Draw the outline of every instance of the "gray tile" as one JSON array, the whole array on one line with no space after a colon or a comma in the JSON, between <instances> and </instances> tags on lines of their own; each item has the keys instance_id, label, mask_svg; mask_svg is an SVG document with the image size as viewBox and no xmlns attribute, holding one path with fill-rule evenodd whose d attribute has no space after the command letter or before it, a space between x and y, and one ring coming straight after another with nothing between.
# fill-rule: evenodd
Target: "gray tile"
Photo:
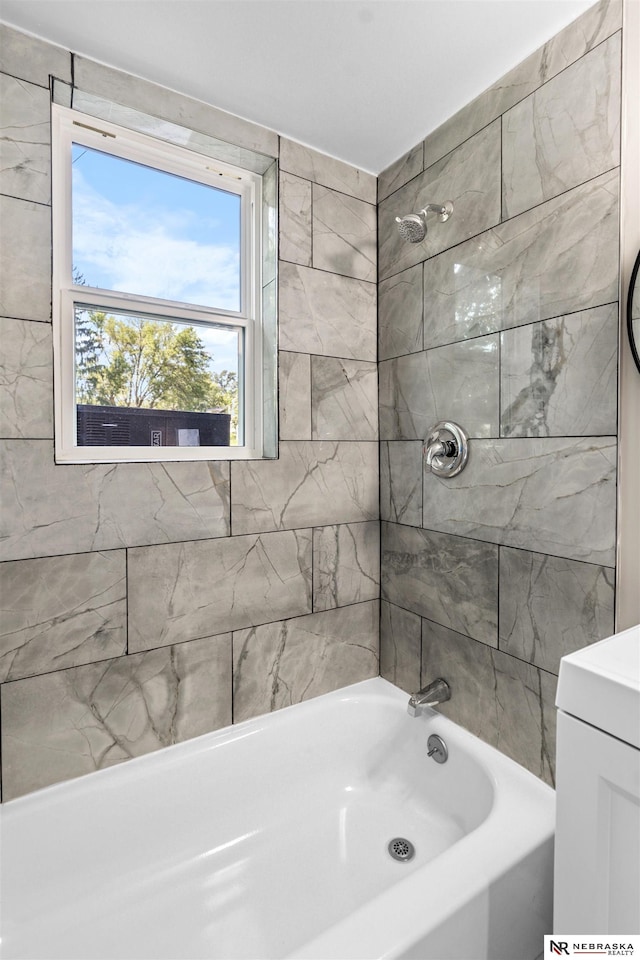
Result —
<instances>
[{"instance_id":1,"label":"gray tile","mask_svg":"<svg viewBox=\"0 0 640 960\"><path fill-rule=\"evenodd\" d=\"M0 195L0 221L2 225L0 236L0 270L3 280L0 290L0 316L48 322L51 318L51 211L50 206Z\"/></svg>"},{"instance_id":2,"label":"gray tile","mask_svg":"<svg viewBox=\"0 0 640 960\"><path fill-rule=\"evenodd\" d=\"M545 81L558 73L622 27L623 9L622 0L600 0L548 41L541 49L545 68L544 77Z\"/></svg>"},{"instance_id":3,"label":"gray tile","mask_svg":"<svg viewBox=\"0 0 640 960\"><path fill-rule=\"evenodd\" d=\"M498 549L495 545L396 524L382 523L382 598L404 608L489 644L497 647L498 579Z\"/></svg>"},{"instance_id":4,"label":"gray tile","mask_svg":"<svg viewBox=\"0 0 640 960\"><path fill-rule=\"evenodd\" d=\"M425 474L423 492L424 523L432 529L582 561L613 566L615 558L616 439L596 437L581 439L564 438L548 439L476 440L471 442L469 460L463 472L455 478L443 480L432 474Z\"/></svg>"},{"instance_id":5,"label":"gray tile","mask_svg":"<svg viewBox=\"0 0 640 960\"><path fill-rule=\"evenodd\" d=\"M556 761L557 725L557 710L555 705L557 689L557 678L554 674L538 670L540 702L541 724L541 734L539 768L541 778L555 788L556 784Z\"/></svg>"},{"instance_id":6,"label":"gray tile","mask_svg":"<svg viewBox=\"0 0 640 960\"><path fill-rule=\"evenodd\" d=\"M50 81L51 85L50 93L52 102L64 107L71 109L74 96L74 89L72 84L61 80L56 77L51 77Z\"/></svg>"},{"instance_id":7,"label":"gray tile","mask_svg":"<svg viewBox=\"0 0 640 960\"><path fill-rule=\"evenodd\" d=\"M380 672L381 676L408 693L413 693L420 689L421 646L421 617L386 601L381 601L380 644Z\"/></svg>"},{"instance_id":8,"label":"gray tile","mask_svg":"<svg viewBox=\"0 0 640 960\"><path fill-rule=\"evenodd\" d=\"M422 491L423 445L422 441L393 441L380 443L380 493L381 519L418 527L422 527Z\"/></svg>"},{"instance_id":9,"label":"gray tile","mask_svg":"<svg viewBox=\"0 0 640 960\"><path fill-rule=\"evenodd\" d=\"M449 682L452 692L451 700L437 709L553 786L554 780L555 744L555 677L519 660L424 619L422 642L422 683L426 683L441 675Z\"/></svg>"},{"instance_id":10,"label":"gray tile","mask_svg":"<svg viewBox=\"0 0 640 960\"><path fill-rule=\"evenodd\" d=\"M46 204L51 201L50 166L50 104L48 90L22 80L0 74L0 167L3 181L2 192L11 196Z\"/></svg>"},{"instance_id":11,"label":"gray tile","mask_svg":"<svg viewBox=\"0 0 640 960\"><path fill-rule=\"evenodd\" d=\"M601 0L547 42L445 122L424 141L425 166L433 163L527 96L596 46L621 27L622 15L622 0Z\"/></svg>"},{"instance_id":12,"label":"gray tile","mask_svg":"<svg viewBox=\"0 0 640 960\"><path fill-rule=\"evenodd\" d=\"M281 259L310 267L312 262L312 227L311 220L312 186L309 181L285 172L280 173L280 243L279 254Z\"/></svg>"},{"instance_id":13,"label":"gray tile","mask_svg":"<svg viewBox=\"0 0 640 960\"><path fill-rule=\"evenodd\" d=\"M361 523L318 527L313 530L313 610L319 611L378 598L380 590L380 529L378 520Z\"/></svg>"},{"instance_id":14,"label":"gray tile","mask_svg":"<svg viewBox=\"0 0 640 960\"><path fill-rule=\"evenodd\" d=\"M147 113L133 107L81 90L76 85L73 89L73 108L92 117L99 118L181 146L224 163L241 167L264 176L263 187L267 193L267 206L271 207L270 201L273 197L273 188L277 183L277 169L274 156L241 146L229 141L168 120L159 114ZM54 102L64 106L70 106L69 86L54 84Z\"/></svg>"},{"instance_id":15,"label":"gray tile","mask_svg":"<svg viewBox=\"0 0 640 960\"><path fill-rule=\"evenodd\" d=\"M343 360L331 357L315 356L311 358L312 436L313 440L378 440L377 389L378 385L377 366L372 362L353 360Z\"/></svg>"},{"instance_id":16,"label":"gray tile","mask_svg":"<svg viewBox=\"0 0 640 960\"><path fill-rule=\"evenodd\" d=\"M378 181L378 203L423 171L423 145L422 141L379 174Z\"/></svg>"},{"instance_id":17,"label":"gray tile","mask_svg":"<svg viewBox=\"0 0 640 960\"><path fill-rule=\"evenodd\" d=\"M313 267L375 283L377 277L376 248L376 207L358 199L313 183Z\"/></svg>"},{"instance_id":18,"label":"gray tile","mask_svg":"<svg viewBox=\"0 0 640 960\"><path fill-rule=\"evenodd\" d=\"M2 739L4 799L11 799L47 785L92 772L214 730L231 722L231 635L225 635L179 644L170 648L69 669L4 685L2 691Z\"/></svg>"},{"instance_id":19,"label":"gray tile","mask_svg":"<svg viewBox=\"0 0 640 960\"><path fill-rule=\"evenodd\" d=\"M0 437L5 438L31 437L36 438L53 438L53 360L51 324L5 318L0 318L0 341L2 345L2 355L0 359Z\"/></svg>"},{"instance_id":20,"label":"gray tile","mask_svg":"<svg viewBox=\"0 0 640 960\"><path fill-rule=\"evenodd\" d=\"M618 300L618 172L603 175L505 223L484 234L430 260L424 266L425 313L424 336L425 348L579 311Z\"/></svg>"},{"instance_id":21,"label":"gray tile","mask_svg":"<svg viewBox=\"0 0 640 960\"><path fill-rule=\"evenodd\" d=\"M386 361L380 364L380 437L387 440L410 439L424 439L434 425L440 420L452 420L460 424L471 438L497 436L499 432L499 363L498 336L494 335L465 341Z\"/></svg>"},{"instance_id":22,"label":"gray tile","mask_svg":"<svg viewBox=\"0 0 640 960\"><path fill-rule=\"evenodd\" d=\"M278 415L279 411L278 384L277 280L272 280L262 290L262 391L264 431L263 435L262 456L276 458L278 447Z\"/></svg>"},{"instance_id":23,"label":"gray tile","mask_svg":"<svg viewBox=\"0 0 640 960\"><path fill-rule=\"evenodd\" d=\"M18 561L0 564L1 613L0 618L0 681L10 680L119 656L126 652L126 564L124 550Z\"/></svg>"},{"instance_id":24,"label":"gray tile","mask_svg":"<svg viewBox=\"0 0 640 960\"><path fill-rule=\"evenodd\" d=\"M51 440L7 440L2 442L2 457L0 461L0 489L5 510L4 536L0 558L10 560L109 549L125 546L226 536L229 532L229 462L201 462L101 465L55 465Z\"/></svg>"},{"instance_id":25,"label":"gray tile","mask_svg":"<svg viewBox=\"0 0 640 960\"><path fill-rule=\"evenodd\" d=\"M262 181L262 282L263 288L276 279L277 267L279 252L279 178L277 161L274 160L263 174Z\"/></svg>"},{"instance_id":26,"label":"gray tile","mask_svg":"<svg viewBox=\"0 0 640 960\"><path fill-rule=\"evenodd\" d=\"M420 176L411 181L379 205L379 277L384 279L486 230L500 221L500 122L495 122L467 141L450 154L431 166ZM418 212L429 203L441 204L451 200L455 207L449 221L441 223L434 214L429 215L427 237L420 243L410 244L399 237L395 217Z\"/></svg>"},{"instance_id":27,"label":"gray tile","mask_svg":"<svg viewBox=\"0 0 640 960\"><path fill-rule=\"evenodd\" d=\"M376 204L376 177L344 162L319 152L282 136L280 142L280 167L285 171L350 195L372 204Z\"/></svg>"},{"instance_id":28,"label":"gray tile","mask_svg":"<svg viewBox=\"0 0 640 960\"><path fill-rule=\"evenodd\" d=\"M4 23L0 23L0 70L4 73L32 82L48 89L50 74L66 82L71 82L71 54L63 48L23 33Z\"/></svg>"},{"instance_id":29,"label":"gray tile","mask_svg":"<svg viewBox=\"0 0 640 960\"><path fill-rule=\"evenodd\" d=\"M620 163L620 57L621 34L617 33L539 89L504 115L502 124L503 136L502 168L503 172L503 217L511 217L595 177Z\"/></svg>"},{"instance_id":30,"label":"gray tile","mask_svg":"<svg viewBox=\"0 0 640 960\"><path fill-rule=\"evenodd\" d=\"M235 632L233 636L234 660L234 722L275 710L378 675L379 601L367 602Z\"/></svg>"},{"instance_id":31,"label":"gray tile","mask_svg":"<svg viewBox=\"0 0 640 960\"><path fill-rule=\"evenodd\" d=\"M191 129L273 157L278 157L278 135L273 131L202 102L84 57L76 55L74 61L74 84L84 92L104 97L117 103L132 106L139 110L177 123Z\"/></svg>"},{"instance_id":32,"label":"gray tile","mask_svg":"<svg viewBox=\"0 0 640 960\"><path fill-rule=\"evenodd\" d=\"M502 243L493 230L435 257L424 263L424 324L423 337L425 349L488 334L518 321L514 310L521 309L518 300L506 316L503 301L503 274L507 284L510 272L515 274L520 264L519 258L528 253L518 235L506 252L502 250L503 242L510 243L507 237ZM532 304L531 313L538 319L535 310L536 305ZM507 258L512 249L512 264ZM538 239L535 235L530 240L535 244Z\"/></svg>"},{"instance_id":33,"label":"gray tile","mask_svg":"<svg viewBox=\"0 0 640 960\"><path fill-rule=\"evenodd\" d=\"M381 360L416 352L422 350L423 298L422 264L419 264L380 283L378 291L378 355Z\"/></svg>"},{"instance_id":34,"label":"gray tile","mask_svg":"<svg viewBox=\"0 0 640 960\"><path fill-rule=\"evenodd\" d=\"M376 284L281 262L279 296L280 349L363 360L376 360Z\"/></svg>"},{"instance_id":35,"label":"gray tile","mask_svg":"<svg viewBox=\"0 0 640 960\"><path fill-rule=\"evenodd\" d=\"M501 650L556 674L559 670L560 658L580 648L609 636L614 632L614 607L615 571L611 568L502 547L500 551L500 585L499 646Z\"/></svg>"},{"instance_id":36,"label":"gray tile","mask_svg":"<svg viewBox=\"0 0 640 960\"><path fill-rule=\"evenodd\" d=\"M311 440L311 359L309 355L284 351L279 351L279 372L280 436L281 440Z\"/></svg>"},{"instance_id":37,"label":"gray tile","mask_svg":"<svg viewBox=\"0 0 640 960\"><path fill-rule=\"evenodd\" d=\"M297 530L262 536L250 536L170 544L130 549L128 565L129 600L129 650L135 652L220 633L311 611L311 589L312 539L310 530Z\"/></svg>"},{"instance_id":38,"label":"gray tile","mask_svg":"<svg viewBox=\"0 0 640 960\"><path fill-rule=\"evenodd\" d=\"M252 461L234 462L232 466L232 528L234 535L337 523L348 523L378 518L378 448L375 442L294 442L281 442L279 460L270 462Z\"/></svg>"},{"instance_id":39,"label":"gray tile","mask_svg":"<svg viewBox=\"0 0 640 960\"><path fill-rule=\"evenodd\" d=\"M554 319L505 331L501 335L501 435L506 436L526 436L615 435L617 427L617 371L618 305L614 303Z\"/></svg>"}]
</instances>

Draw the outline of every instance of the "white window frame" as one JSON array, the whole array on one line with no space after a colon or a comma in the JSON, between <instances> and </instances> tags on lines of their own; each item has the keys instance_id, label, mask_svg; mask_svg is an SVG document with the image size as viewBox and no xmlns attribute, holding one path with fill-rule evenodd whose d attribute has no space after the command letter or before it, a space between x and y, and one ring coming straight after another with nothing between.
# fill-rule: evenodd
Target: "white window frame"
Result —
<instances>
[{"instance_id":1,"label":"white window frame","mask_svg":"<svg viewBox=\"0 0 640 960\"><path fill-rule=\"evenodd\" d=\"M262 458L264 440L261 296L262 176L195 152L52 103L52 193L54 374L56 463L142 462ZM227 191L241 196L241 308L237 312L74 284L72 273L72 147L75 143ZM233 326L241 332L238 376L239 392L239 425L243 445L198 447L78 446L75 392L75 304L128 312L187 323Z\"/></svg>"}]
</instances>

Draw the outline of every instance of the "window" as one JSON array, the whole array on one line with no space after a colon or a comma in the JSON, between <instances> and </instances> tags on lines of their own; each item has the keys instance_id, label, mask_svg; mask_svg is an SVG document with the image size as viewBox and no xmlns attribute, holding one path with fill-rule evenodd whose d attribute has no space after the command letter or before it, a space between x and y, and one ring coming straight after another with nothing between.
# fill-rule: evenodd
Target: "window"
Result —
<instances>
[{"instance_id":1,"label":"window","mask_svg":"<svg viewBox=\"0 0 640 960\"><path fill-rule=\"evenodd\" d=\"M264 434L265 393L261 303L262 176L141 133L53 104L53 144L54 312L56 412L56 458L58 462L106 462L261 457L267 445Z\"/></svg>"}]
</instances>

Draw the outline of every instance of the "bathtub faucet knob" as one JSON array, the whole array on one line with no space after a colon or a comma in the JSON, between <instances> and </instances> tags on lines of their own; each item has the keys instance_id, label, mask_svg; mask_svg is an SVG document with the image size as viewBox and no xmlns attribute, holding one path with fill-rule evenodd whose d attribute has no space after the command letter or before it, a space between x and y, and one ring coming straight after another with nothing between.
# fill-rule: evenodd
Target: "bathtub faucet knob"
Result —
<instances>
[{"instance_id":1,"label":"bathtub faucet knob","mask_svg":"<svg viewBox=\"0 0 640 960\"><path fill-rule=\"evenodd\" d=\"M469 453L469 445L467 433L457 424L451 421L441 421L435 425L425 439L423 449L426 468L437 476L443 478L451 478L456 476L466 465Z\"/></svg>"},{"instance_id":2,"label":"bathtub faucet knob","mask_svg":"<svg viewBox=\"0 0 640 960\"><path fill-rule=\"evenodd\" d=\"M451 699L451 690L447 681L442 678L438 678L416 693L411 696L408 702L408 712L410 716L414 717L419 715L422 707L427 706L432 707Z\"/></svg>"}]
</instances>

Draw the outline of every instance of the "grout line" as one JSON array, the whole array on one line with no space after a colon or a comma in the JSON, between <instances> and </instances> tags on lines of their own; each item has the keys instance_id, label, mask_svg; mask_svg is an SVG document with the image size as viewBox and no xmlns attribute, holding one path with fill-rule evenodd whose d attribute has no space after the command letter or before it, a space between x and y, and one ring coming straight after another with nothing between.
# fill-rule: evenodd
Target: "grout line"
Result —
<instances>
[{"instance_id":1,"label":"grout line","mask_svg":"<svg viewBox=\"0 0 640 960\"><path fill-rule=\"evenodd\" d=\"M315 567L316 527L311 527L311 582L310 587L311 613L315 613Z\"/></svg>"},{"instance_id":2,"label":"grout line","mask_svg":"<svg viewBox=\"0 0 640 960\"><path fill-rule=\"evenodd\" d=\"M350 603L319 610L311 610L273 620L242 626L238 626L220 633L194 637L190 637L164 644L110 657L90 661L86 663L72 664L68 666L55 668L0 682L0 690L6 685L18 683L39 677L63 673L84 668L90 668L101 663L110 664L116 661L130 661L134 658L164 650L206 640L214 641L224 636L244 630L304 619L308 617L333 614L339 610L348 610L352 608L380 602L380 597L374 597L370 599L357 600Z\"/></svg>"},{"instance_id":3,"label":"grout line","mask_svg":"<svg viewBox=\"0 0 640 960\"><path fill-rule=\"evenodd\" d=\"M500 650L500 632L501 610L500 600L501 598L501 575L500 575L503 545L498 545L497 566L497 596L496 619L496 649Z\"/></svg>"},{"instance_id":4,"label":"grout line","mask_svg":"<svg viewBox=\"0 0 640 960\"><path fill-rule=\"evenodd\" d=\"M572 193L620 169L619 163L561 192L517 213L503 221L498 222L486 227L477 233L467 237L452 245L444 248L437 253L403 267L394 273L383 276L381 282L387 281L420 262L424 263L435 259L443 254L453 251L465 244L477 239L510 223L525 215ZM541 218L540 223L545 218Z\"/></svg>"},{"instance_id":5,"label":"grout line","mask_svg":"<svg viewBox=\"0 0 640 960\"><path fill-rule=\"evenodd\" d=\"M500 123L500 177L499 181L500 185L500 221L501 223L505 221L505 199L504 176L504 125L503 120L504 114L499 117Z\"/></svg>"},{"instance_id":6,"label":"grout line","mask_svg":"<svg viewBox=\"0 0 640 960\"><path fill-rule=\"evenodd\" d=\"M129 569L128 556L129 550L125 548L125 629L125 655L129 655L129 624L130 620L129 601Z\"/></svg>"},{"instance_id":7,"label":"grout line","mask_svg":"<svg viewBox=\"0 0 640 960\"><path fill-rule=\"evenodd\" d=\"M351 280L357 283L366 284L377 289L378 279L370 280L364 279L359 277L334 271L328 270L325 268L314 266L310 266L294 261L279 258L279 261L304 270L311 270L315 272L344 279Z\"/></svg>"},{"instance_id":8,"label":"grout line","mask_svg":"<svg viewBox=\"0 0 640 960\"><path fill-rule=\"evenodd\" d=\"M502 393L503 373L502 369L503 357L502 345L503 339L503 331L499 331L497 338L498 370L497 369L498 381L498 398L497 421L497 428L498 438L503 438L503 425L502 421L503 411L503 400Z\"/></svg>"},{"instance_id":9,"label":"grout line","mask_svg":"<svg viewBox=\"0 0 640 960\"><path fill-rule=\"evenodd\" d=\"M230 657L231 663L230 662L231 689L230 696L231 718L231 724L235 724L235 681L236 679L235 674L234 655L235 631L231 631Z\"/></svg>"},{"instance_id":10,"label":"grout line","mask_svg":"<svg viewBox=\"0 0 640 960\"><path fill-rule=\"evenodd\" d=\"M309 425L308 429L309 435L308 441L313 443L314 401L314 376L313 378L314 360L315 354L308 354L309 358Z\"/></svg>"},{"instance_id":11,"label":"grout line","mask_svg":"<svg viewBox=\"0 0 640 960\"><path fill-rule=\"evenodd\" d=\"M14 315L8 316L5 314L0 314L0 319L11 320L15 320L24 323L37 323L50 326L51 328L51 319L41 320L36 318L20 317ZM22 439L52 439L50 438L34 438L31 437L27 438L19 438Z\"/></svg>"},{"instance_id":12,"label":"grout line","mask_svg":"<svg viewBox=\"0 0 640 960\"><path fill-rule=\"evenodd\" d=\"M501 650L497 647L460 632L449 626L436 621L387 598L382 598L382 602L386 603L412 615L418 617L421 621L421 670L422 668L422 643L424 635L424 624L434 624L434 625L450 631L463 639L479 645L487 650L501 653L501 655L507 657L525 664L540 672L557 678L557 674L528 660L522 658L510 653Z\"/></svg>"},{"instance_id":13,"label":"grout line","mask_svg":"<svg viewBox=\"0 0 640 960\"><path fill-rule=\"evenodd\" d=\"M529 327L533 327L539 324L555 321L611 306L618 306L618 299L575 310L571 310L564 313L542 318L524 323L501 327L471 336L453 340L449 340L416 350L383 358L378 362L382 363L407 357L427 351L469 342L509 331L523 330ZM396 278L402 274L395 274Z\"/></svg>"},{"instance_id":14,"label":"grout line","mask_svg":"<svg viewBox=\"0 0 640 960\"><path fill-rule=\"evenodd\" d=\"M309 223L310 231L310 256L311 264L310 269L316 269L314 265L314 232L315 234L314 225L314 182L310 180L310 225Z\"/></svg>"},{"instance_id":15,"label":"grout line","mask_svg":"<svg viewBox=\"0 0 640 960\"><path fill-rule=\"evenodd\" d=\"M460 114L471 108L475 102L493 90L496 84L492 84L465 105L458 111L429 133L382 171L378 176L384 173L395 163L421 143L423 147L423 168L417 175L396 188L377 202L382 203L437 164L484 130L497 120L534 95L541 89L556 78L574 66L617 34L622 34L622 27L618 27L598 43L586 50L577 58L541 83L527 94L508 106L478 129L469 134L431 163L428 167L424 167L424 148L427 140L432 136L443 126ZM540 47L513 68L515 69L557 37L557 34ZM509 71L503 77L498 79L497 84L508 75Z\"/></svg>"},{"instance_id":16,"label":"grout line","mask_svg":"<svg viewBox=\"0 0 640 960\"><path fill-rule=\"evenodd\" d=\"M408 530L422 531L461 540L468 540L474 543L479 543L498 548L516 550L521 552L565 561L569 563L584 564L606 570L616 570L615 564L606 564L595 561L579 560L559 554L553 554L542 551L489 540L485 540L467 535L456 534L427 527L418 527L393 521L381 521L390 525L403 527Z\"/></svg>"},{"instance_id":17,"label":"grout line","mask_svg":"<svg viewBox=\"0 0 640 960\"><path fill-rule=\"evenodd\" d=\"M29 198L6 193L4 192L0 192L0 196L9 199L15 200L22 203L28 204L32 204L38 207L42 207L50 210L52 206L51 200L47 203Z\"/></svg>"},{"instance_id":18,"label":"grout line","mask_svg":"<svg viewBox=\"0 0 640 960\"><path fill-rule=\"evenodd\" d=\"M319 357L321 358L342 360L357 363L372 365L376 365L376 359L366 359L350 356L340 356L332 354L327 354L309 353L308 351L300 350L296 350L289 348L281 348L278 353L290 353L299 356Z\"/></svg>"},{"instance_id":19,"label":"grout line","mask_svg":"<svg viewBox=\"0 0 640 960\"><path fill-rule=\"evenodd\" d=\"M377 207L378 203L377 198L377 183L378 177L373 174L369 174L376 182L376 199L372 201L364 199L360 196L327 184L319 180L310 178L306 173L301 173L294 170L283 167L280 159L277 157L279 164L279 172L284 173L318 186L335 193L363 203L371 207ZM346 166L354 170L361 170L345 161L337 161L344 162ZM362 172L367 173L367 171L360 171Z\"/></svg>"}]
</instances>

